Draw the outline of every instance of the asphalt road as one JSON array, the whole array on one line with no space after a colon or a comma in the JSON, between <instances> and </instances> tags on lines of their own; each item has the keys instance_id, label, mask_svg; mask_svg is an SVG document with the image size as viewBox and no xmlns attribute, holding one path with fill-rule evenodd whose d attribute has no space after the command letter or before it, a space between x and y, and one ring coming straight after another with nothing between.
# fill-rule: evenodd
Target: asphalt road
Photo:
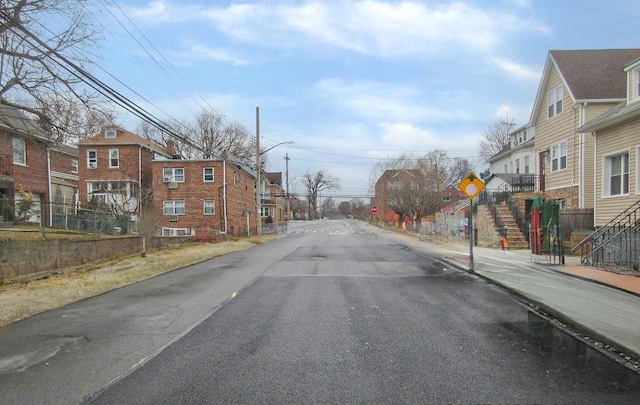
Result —
<instances>
[{"instance_id":1,"label":"asphalt road","mask_svg":"<svg viewBox=\"0 0 640 405\"><path fill-rule=\"evenodd\" d=\"M635 403L640 396L640 376L615 363L533 315L503 290L444 262L425 244L415 243L353 220L291 223L288 234L271 243L193 266L0 329L0 403L116 403L120 404L193 403Z\"/></svg>"}]
</instances>

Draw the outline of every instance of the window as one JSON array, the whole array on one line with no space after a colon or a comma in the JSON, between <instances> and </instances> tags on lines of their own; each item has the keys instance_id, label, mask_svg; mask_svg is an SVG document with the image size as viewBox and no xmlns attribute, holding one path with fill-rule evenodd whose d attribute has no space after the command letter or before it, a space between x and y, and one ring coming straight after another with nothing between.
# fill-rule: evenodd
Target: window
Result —
<instances>
[{"instance_id":1,"label":"window","mask_svg":"<svg viewBox=\"0 0 640 405\"><path fill-rule=\"evenodd\" d=\"M612 196L625 195L629 193L629 152L625 152L617 155L605 157L604 172L604 185L603 190L605 196Z\"/></svg>"},{"instance_id":2,"label":"window","mask_svg":"<svg viewBox=\"0 0 640 405\"><path fill-rule=\"evenodd\" d=\"M116 138L117 134L117 131L114 129L107 129L109 130L105 130L104 134L105 138Z\"/></svg>"},{"instance_id":3,"label":"window","mask_svg":"<svg viewBox=\"0 0 640 405\"><path fill-rule=\"evenodd\" d=\"M214 215L215 213L215 201L213 200L204 200L204 215Z\"/></svg>"},{"instance_id":4,"label":"window","mask_svg":"<svg viewBox=\"0 0 640 405\"><path fill-rule=\"evenodd\" d=\"M97 161L98 163L97 156L97 151L95 150L89 149L91 150L87 150L87 167L90 168L97 168Z\"/></svg>"},{"instance_id":5,"label":"window","mask_svg":"<svg viewBox=\"0 0 640 405\"><path fill-rule=\"evenodd\" d=\"M238 185L237 172L234 171L233 174L233 182L234 186L237 186Z\"/></svg>"},{"instance_id":6,"label":"window","mask_svg":"<svg viewBox=\"0 0 640 405\"><path fill-rule=\"evenodd\" d=\"M568 142L564 141L554 146L551 149L551 168L552 172L555 171L563 170L567 168L567 143Z\"/></svg>"},{"instance_id":7,"label":"window","mask_svg":"<svg viewBox=\"0 0 640 405\"><path fill-rule=\"evenodd\" d=\"M562 85L560 85L551 90L548 94L547 102L548 112L548 118L551 118L561 113L563 108L562 104L563 98L563 90Z\"/></svg>"},{"instance_id":8,"label":"window","mask_svg":"<svg viewBox=\"0 0 640 405\"><path fill-rule=\"evenodd\" d=\"M520 173L520 160L518 159L516 159L515 162L516 173Z\"/></svg>"},{"instance_id":9,"label":"window","mask_svg":"<svg viewBox=\"0 0 640 405\"><path fill-rule=\"evenodd\" d=\"M185 205L183 200L176 200L174 201L163 201L163 211L164 215L185 215Z\"/></svg>"},{"instance_id":10,"label":"window","mask_svg":"<svg viewBox=\"0 0 640 405\"><path fill-rule=\"evenodd\" d=\"M529 174L530 160L529 156L525 156L524 159L524 172L525 174Z\"/></svg>"},{"instance_id":11,"label":"window","mask_svg":"<svg viewBox=\"0 0 640 405\"><path fill-rule=\"evenodd\" d=\"M264 217L268 217L270 215L269 212L269 207L261 206L261 216Z\"/></svg>"},{"instance_id":12,"label":"window","mask_svg":"<svg viewBox=\"0 0 640 405\"><path fill-rule=\"evenodd\" d=\"M118 168L119 166L119 150L117 149L110 149L109 152L109 167L112 168Z\"/></svg>"},{"instance_id":13,"label":"window","mask_svg":"<svg viewBox=\"0 0 640 405\"><path fill-rule=\"evenodd\" d=\"M76 174L78 173L78 160L76 159L72 159L71 162L71 173Z\"/></svg>"},{"instance_id":14,"label":"window","mask_svg":"<svg viewBox=\"0 0 640 405\"><path fill-rule=\"evenodd\" d=\"M185 179L184 174L184 169L182 168L164 168L163 171L163 181L166 182L184 182Z\"/></svg>"},{"instance_id":15,"label":"window","mask_svg":"<svg viewBox=\"0 0 640 405\"><path fill-rule=\"evenodd\" d=\"M162 236L164 237L179 236L185 236L190 234L189 230L186 228L164 228L163 226L162 231Z\"/></svg>"},{"instance_id":16,"label":"window","mask_svg":"<svg viewBox=\"0 0 640 405\"><path fill-rule=\"evenodd\" d=\"M446 195L442 197L442 201L445 202L450 202L450 196L448 195Z\"/></svg>"},{"instance_id":17,"label":"window","mask_svg":"<svg viewBox=\"0 0 640 405\"><path fill-rule=\"evenodd\" d=\"M26 165L26 148L25 139L20 137L13 137L12 144L13 142L13 163L22 164Z\"/></svg>"},{"instance_id":18,"label":"window","mask_svg":"<svg viewBox=\"0 0 640 405\"><path fill-rule=\"evenodd\" d=\"M214 168L212 167L206 167L204 168L203 169L203 181L206 182L214 182Z\"/></svg>"}]
</instances>

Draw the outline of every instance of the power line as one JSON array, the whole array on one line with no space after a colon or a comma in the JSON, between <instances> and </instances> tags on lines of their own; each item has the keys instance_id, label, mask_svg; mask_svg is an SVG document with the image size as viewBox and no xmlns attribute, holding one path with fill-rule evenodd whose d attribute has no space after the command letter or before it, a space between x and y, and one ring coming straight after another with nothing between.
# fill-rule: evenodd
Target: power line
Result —
<instances>
[{"instance_id":1,"label":"power line","mask_svg":"<svg viewBox=\"0 0 640 405\"><path fill-rule=\"evenodd\" d=\"M23 36L11 28L11 31L35 49L39 50L46 57L77 78L81 81L122 107L164 132L201 151L205 149L194 143L186 137L167 126L155 116L133 102L90 74L61 54L56 50L52 48L19 22L12 20L12 17L5 10L0 10L0 15L6 19L8 27L13 27L17 28L27 36ZM27 37L31 38L38 44L33 44ZM44 52L38 46L43 48L48 52Z\"/></svg>"}]
</instances>

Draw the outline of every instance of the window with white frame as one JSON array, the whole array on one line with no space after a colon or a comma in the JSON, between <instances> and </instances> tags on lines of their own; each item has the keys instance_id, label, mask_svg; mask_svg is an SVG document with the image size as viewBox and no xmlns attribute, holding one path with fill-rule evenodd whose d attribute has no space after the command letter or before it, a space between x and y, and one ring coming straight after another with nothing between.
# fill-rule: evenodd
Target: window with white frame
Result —
<instances>
[{"instance_id":1,"label":"window with white frame","mask_svg":"<svg viewBox=\"0 0 640 405\"><path fill-rule=\"evenodd\" d=\"M184 200L171 200L169 201L163 201L163 215L185 215L185 205Z\"/></svg>"},{"instance_id":2,"label":"window with white frame","mask_svg":"<svg viewBox=\"0 0 640 405\"><path fill-rule=\"evenodd\" d=\"M520 173L520 159L516 159L515 162L515 173Z\"/></svg>"},{"instance_id":3,"label":"window with white frame","mask_svg":"<svg viewBox=\"0 0 640 405\"><path fill-rule=\"evenodd\" d=\"M215 213L215 201L213 200L204 200L204 215L214 215Z\"/></svg>"},{"instance_id":4,"label":"window with white frame","mask_svg":"<svg viewBox=\"0 0 640 405\"><path fill-rule=\"evenodd\" d=\"M72 159L71 162L71 173L73 174L77 174L78 172L78 160L76 159Z\"/></svg>"},{"instance_id":5,"label":"window with white frame","mask_svg":"<svg viewBox=\"0 0 640 405\"><path fill-rule=\"evenodd\" d=\"M186 228L167 228L163 227L162 230L162 235L163 237L182 236L186 236L190 234L189 230Z\"/></svg>"},{"instance_id":6,"label":"window with white frame","mask_svg":"<svg viewBox=\"0 0 640 405\"><path fill-rule=\"evenodd\" d=\"M608 156L604 158L604 173L603 178L604 182L603 191L605 196L612 196L627 195L629 192L629 151L614 155Z\"/></svg>"},{"instance_id":7,"label":"window with white frame","mask_svg":"<svg viewBox=\"0 0 640 405\"><path fill-rule=\"evenodd\" d=\"M563 89L561 84L551 90L548 94L547 100L548 114L548 118L551 118L559 114L563 111L563 104L562 106L563 98Z\"/></svg>"},{"instance_id":8,"label":"window with white frame","mask_svg":"<svg viewBox=\"0 0 640 405\"><path fill-rule=\"evenodd\" d=\"M97 158L97 150L92 149L88 149L90 150L87 150L87 167L90 168L97 168L98 159Z\"/></svg>"},{"instance_id":9,"label":"window with white frame","mask_svg":"<svg viewBox=\"0 0 640 405\"><path fill-rule=\"evenodd\" d=\"M504 164L504 171L502 172L507 173L508 173L508 168L507 164Z\"/></svg>"},{"instance_id":10,"label":"window with white frame","mask_svg":"<svg viewBox=\"0 0 640 405\"><path fill-rule=\"evenodd\" d=\"M237 186L238 184L237 172L234 171L233 174L233 182L234 186Z\"/></svg>"},{"instance_id":11,"label":"window with white frame","mask_svg":"<svg viewBox=\"0 0 640 405\"><path fill-rule=\"evenodd\" d=\"M163 171L163 181L166 182L184 182L185 180L184 169L182 168L164 168Z\"/></svg>"},{"instance_id":12,"label":"window with white frame","mask_svg":"<svg viewBox=\"0 0 640 405\"><path fill-rule=\"evenodd\" d=\"M119 150L117 149L109 149L109 167L112 168L118 168L119 166Z\"/></svg>"},{"instance_id":13,"label":"window with white frame","mask_svg":"<svg viewBox=\"0 0 640 405\"><path fill-rule=\"evenodd\" d=\"M524 156L524 172L525 174L529 174L530 162L530 157L528 156Z\"/></svg>"},{"instance_id":14,"label":"window with white frame","mask_svg":"<svg viewBox=\"0 0 640 405\"><path fill-rule=\"evenodd\" d=\"M105 138L116 138L117 134L117 131L114 129L106 129L104 133Z\"/></svg>"},{"instance_id":15,"label":"window with white frame","mask_svg":"<svg viewBox=\"0 0 640 405\"><path fill-rule=\"evenodd\" d=\"M261 216L264 217L268 217L270 214L270 207L262 206L261 207Z\"/></svg>"},{"instance_id":16,"label":"window with white frame","mask_svg":"<svg viewBox=\"0 0 640 405\"><path fill-rule=\"evenodd\" d=\"M206 182L214 182L214 168L212 167L206 167L204 168L203 169L203 181Z\"/></svg>"},{"instance_id":17,"label":"window with white frame","mask_svg":"<svg viewBox=\"0 0 640 405\"><path fill-rule=\"evenodd\" d=\"M26 146L25 139L21 137L13 137L12 141L13 149L13 163L21 164L26 165L27 161L26 160Z\"/></svg>"},{"instance_id":18,"label":"window with white frame","mask_svg":"<svg viewBox=\"0 0 640 405\"><path fill-rule=\"evenodd\" d=\"M551 168L552 172L567 169L567 143L568 142L564 141L551 147Z\"/></svg>"}]
</instances>

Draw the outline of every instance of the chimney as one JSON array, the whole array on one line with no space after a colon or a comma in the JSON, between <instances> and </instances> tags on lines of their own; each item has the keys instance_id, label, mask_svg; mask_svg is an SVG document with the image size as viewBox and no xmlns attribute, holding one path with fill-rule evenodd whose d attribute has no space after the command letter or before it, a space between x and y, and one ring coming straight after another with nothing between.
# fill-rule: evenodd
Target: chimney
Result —
<instances>
[{"instance_id":1,"label":"chimney","mask_svg":"<svg viewBox=\"0 0 640 405\"><path fill-rule=\"evenodd\" d=\"M175 158L176 153L175 146L175 141L171 140L167 140L166 143L166 149L169 155L173 158Z\"/></svg>"},{"instance_id":2,"label":"chimney","mask_svg":"<svg viewBox=\"0 0 640 405\"><path fill-rule=\"evenodd\" d=\"M221 155L222 159L225 160L228 158L228 154L226 150L224 150Z\"/></svg>"}]
</instances>

